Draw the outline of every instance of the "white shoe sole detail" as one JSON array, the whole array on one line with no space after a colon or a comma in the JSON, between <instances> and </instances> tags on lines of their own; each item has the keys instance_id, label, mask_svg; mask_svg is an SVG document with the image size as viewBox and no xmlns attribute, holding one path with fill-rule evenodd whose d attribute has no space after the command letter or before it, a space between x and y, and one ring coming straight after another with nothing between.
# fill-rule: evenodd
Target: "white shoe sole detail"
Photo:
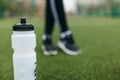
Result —
<instances>
[{"instance_id":1,"label":"white shoe sole detail","mask_svg":"<svg viewBox=\"0 0 120 80\"><path fill-rule=\"evenodd\" d=\"M45 48L44 44L41 48L43 51L44 55L48 56L53 55L57 55L59 53L56 51L46 51Z\"/></svg>"},{"instance_id":2,"label":"white shoe sole detail","mask_svg":"<svg viewBox=\"0 0 120 80\"><path fill-rule=\"evenodd\" d=\"M72 51L66 48L64 44L60 41L59 43L58 41L58 47L63 50L66 54L71 55L77 55L81 53L81 51Z\"/></svg>"}]
</instances>

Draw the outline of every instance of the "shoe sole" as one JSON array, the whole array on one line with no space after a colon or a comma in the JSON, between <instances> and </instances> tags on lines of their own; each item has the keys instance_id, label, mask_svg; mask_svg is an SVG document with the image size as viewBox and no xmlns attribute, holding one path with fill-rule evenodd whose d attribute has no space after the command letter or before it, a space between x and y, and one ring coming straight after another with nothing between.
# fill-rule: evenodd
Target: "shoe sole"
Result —
<instances>
[{"instance_id":1,"label":"shoe sole","mask_svg":"<svg viewBox=\"0 0 120 80\"><path fill-rule=\"evenodd\" d=\"M81 53L81 51L73 51L66 48L65 46L62 42L58 42L58 47L66 53L66 54L71 55L77 55Z\"/></svg>"},{"instance_id":2,"label":"shoe sole","mask_svg":"<svg viewBox=\"0 0 120 80\"><path fill-rule=\"evenodd\" d=\"M57 55L59 53L56 51L47 51L45 50L45 46L42 46L41 48L44 54L44 55L48 56L53 55Z\"/></svg>"}]
</instances>

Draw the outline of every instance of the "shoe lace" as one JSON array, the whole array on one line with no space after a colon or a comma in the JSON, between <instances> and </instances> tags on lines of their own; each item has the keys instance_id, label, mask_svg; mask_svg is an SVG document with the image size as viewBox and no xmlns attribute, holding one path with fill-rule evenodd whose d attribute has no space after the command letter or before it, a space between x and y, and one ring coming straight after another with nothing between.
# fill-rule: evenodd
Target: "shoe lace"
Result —
<instances>
[{"instance_id":1,"label":"shoe lace","mask_svg":"<svg viewBox=\"0 0 120 80\"><path fill-rule=\"evenodd\" d=\"M47 42L47 44L52 44L52 43L51 39L48 39Z\"/></svg>"},{"instance_id":2,"label":"shoe lace","mask_svg":"<svg viewBox=\"0 0 120 80\"><path fill-rule=\"evenodd\" d=\"M52 40L51 39L47 39L43 41L45 43L43 44L47 44L51 45L52 44Z\"/></svg>"},{"instance_id":3,"label":"shoe lace","mask_svg":"<svg viewBox=\"0 0 120 80\"><path fill-rule=\"evenodd\" d=\"M72 44L74 44L74 41L71 35L67 36L66 37L67 43Z\"/></svg>"}]
</instances>

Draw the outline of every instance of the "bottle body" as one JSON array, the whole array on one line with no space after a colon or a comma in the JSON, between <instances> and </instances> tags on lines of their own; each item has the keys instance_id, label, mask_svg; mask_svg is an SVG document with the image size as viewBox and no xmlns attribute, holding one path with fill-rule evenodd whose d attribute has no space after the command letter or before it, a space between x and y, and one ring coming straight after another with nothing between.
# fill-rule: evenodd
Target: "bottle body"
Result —
<instances>
[{"instance_id":1,"label":"bottle body","mask_svg":"<svg viewBox=\"0 0 120 80\"><path fill-rule=\"evenodd\" d=\"M36 43L36 37L34 33L34 31L13 31L12 38L12 47L14 50L13 59L14 75L14 80L36 80L36 55L35 51Z\"/></svg>"}]
</instances>

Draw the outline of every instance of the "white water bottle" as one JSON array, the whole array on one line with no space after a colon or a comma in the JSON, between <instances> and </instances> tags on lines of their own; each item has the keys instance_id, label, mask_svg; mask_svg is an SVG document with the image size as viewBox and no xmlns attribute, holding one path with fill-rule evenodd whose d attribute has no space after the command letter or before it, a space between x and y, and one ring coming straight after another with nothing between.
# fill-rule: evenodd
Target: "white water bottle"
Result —
<instances>
[{"instance_id":1,"label":"white water bottle","mask_svg":"<svg viewBox=\"0 0 120 80\"><path fill-rule=\"evenodd\" d=\"M33 28L32 24L26 24L26 19L22 18L20 23L13 26L12 42L12 47L14 51L13 55L13 59L14 75L14 80L36 80L36 55L35 51L36 43L36 37L34 31L34 26Z\"/></svg>"}]
</instances>

